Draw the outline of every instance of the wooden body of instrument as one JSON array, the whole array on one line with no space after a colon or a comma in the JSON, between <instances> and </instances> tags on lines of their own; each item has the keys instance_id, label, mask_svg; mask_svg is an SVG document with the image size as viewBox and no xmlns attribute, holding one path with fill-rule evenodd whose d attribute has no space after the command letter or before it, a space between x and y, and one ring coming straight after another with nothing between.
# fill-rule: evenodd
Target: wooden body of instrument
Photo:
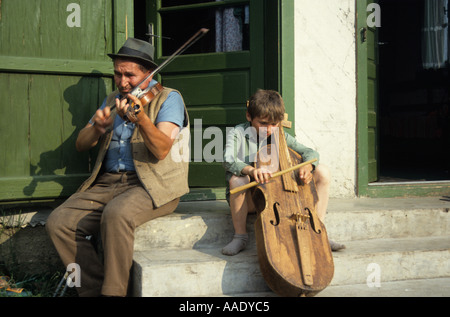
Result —
<instances>
[{"instance_id":1,"label":"wooden body of instrument","mask_svg":"<svg viewBox=\"0 0 450 317\"><path fill-rule=\"evenodd\" d=\"M290 172L281 177L271 179L269 183L256 187L253 191L252 197L258 214L255 226L255 234L259 261L262 274L270 288L280 296L313 296L327 287L333 278L334 272L334 263L325 226L319 219L316 213L317 196L314 181L304 186L298 178L298 173ZM302 157L292 150L285 147L288 157L284 158L283 142L280 141L281 151L277 154L280 158L280 169L285 170L286 164L296 165L302 162ZM278 152L279 147L270 144L258 153L257 168L271 160L260 156L265 155L272 156L274 150Z\"/></svg>"}]
</instances>

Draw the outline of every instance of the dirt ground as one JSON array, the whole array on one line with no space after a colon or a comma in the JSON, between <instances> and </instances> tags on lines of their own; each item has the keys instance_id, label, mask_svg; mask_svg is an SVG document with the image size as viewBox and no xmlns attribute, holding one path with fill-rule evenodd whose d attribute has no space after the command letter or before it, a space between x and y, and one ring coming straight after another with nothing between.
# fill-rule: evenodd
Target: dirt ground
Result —
<instances>
[{"instance_id":1,"label":"dirt ground","mask_svg":"<svg viewBox=\"0 0 450 317\"><path fill-rule=\"evenodd\" d=\"M38 225L34 227L16 228L0 228L0 263L7 268L14 266L14 270L26 273L32 275L41 273L44 271L64 270L64 267L53 245L48 236L44 226Z\"/></svg>"}]
</instances>

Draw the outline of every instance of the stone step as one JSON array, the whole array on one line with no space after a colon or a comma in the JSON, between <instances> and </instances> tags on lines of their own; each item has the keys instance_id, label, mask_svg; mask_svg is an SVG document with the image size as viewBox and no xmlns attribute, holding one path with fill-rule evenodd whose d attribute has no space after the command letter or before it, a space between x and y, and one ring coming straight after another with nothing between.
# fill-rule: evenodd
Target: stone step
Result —
<instances>
[{"instance_id":1,"label":"stone step","mask_svg":"<svg viewBox=\"0 0 450 317\"><path fill-rule=\"evenodd\" d=\"M134 281L134 296L210 296L214 294L232 295L236 294L270 292L260 272L255 246L251 244L248 249L233 257L229 257L222 255L219 248L181 249L157 249L135 252ZM333 253L335 265L335 275L329 287L348 285L367 284L368 278L371 283L381 283L412 279L424 279L450 277L450 240L448 236L428 237L362 240L346 242L347 248L340 252Z\"/></svg>"},{"instance_id":2,"label":"stone step","mask_svg":"<svg viewBox=\"0 0 450 317\"><path fill-rule=\"evenodd\" d=\"M341 252L334 252L333 255L335 266L335 273L332 285L362 284L367 282L368 278L379 272L380 281L394 281L398 280L432 278L443 277L450 277L450 236L440 236L438 237L426 237L379 239L352 241L345 242L347 248Z\"/></svg>"},{"instance_id":3,"label":"stone step","mask_svg":"<svg viewBox=\"0 0 450 317\"><path fill-rule=\"evenodd\" d=\"M208 296L215 294L231 295L236 293L263 292L270 291L261 275L255 248L250 248L233 257L224 256L219 249L209 248L211 249L186 249L172 250L158 249L142 252L135 252L134 260L135 262L133 275L134 279L133 283L135 292L134 296L153 297L159 296L166 297L185 297Z\"/></svg>"},{"instance_id":4,"label":"stone step","mask_svg":"<svg viewBox=\"0 0 450 317\"><path fill-rule=\"evenodd\" d=\"M142 251L148 249L155 249L159 248L170 249L180 248L183 249L207 247L213 245L219 245L230 239L234 233L233 229L228 204L223 201L204 201L200 202L181 202L174 214L155 219L137 228L135 234L135 251ZM249 223L256 217L252 216L249 219ZM254 225L249 224L249 229L251 230Z\"/></svg>"},{"instance_id":5,"label":"stone step","mask_svg":"<svg viewBox=\"0 0 450 317\"><path fill-rule=\"evenodd\" d=\"M405 280L389 282L382 282L381 285L368 287L367 283L362 284L342 285L338 285L330 286L315 296L319 297L397 297L450 297L450 277L445 277L443 278ZM256 297L260 298L269 297L273 298L278 296L272 292L260 292L256 293L251 293L237 294L229 296L220 294L216 297ZM272 304L271 303L270 299L268 305Z\"/></svg>"},{"instance_id":6,"label":"stone step","mask_svg":"<svg viewBox=\"0 0 450 317\"><path fill-rule=\"evenodd\" d=\"M330 238L337 241L349 241L388 238L442 236L450 233L450 217L448 212L450 203L436 198L427 198L409 199L337 199L331 200L325 223ZM135 243L135 251L159 248L171 249L178 248L200 248L223 245L229 242L234 232L228 205L225 201L204 201L200 202L181 202L174 214L154 220L143 225L136 230ZM255 215L249 215L247 227L251 236L256 217Z\"/></svg>"},{"instance_id":7,"label":"stone step","mask_svg":"<svg viewBox=\"0 0 450 317\"><path fill-rule=\"evenodd\" d=\"M383 199L337 199L331 200L325 224L330 238L346 244L347 249L333 253L335 268L334 278L323 294L333 296L332 290L348 288L356 291L362 287L369 288L367 283L377 284L394 283L402 281L450 278L450 233L449 200L437 197L429 198ZM137 229L135 243L134 292L136 296L228 296L248 294L265 294L273 296L261 275L257 258L253 227L256 216L251 214L248 223L249 235L250 239L248 248L236 256L230 257L221 254L221 248L229 242L234 232L228 205L225 201L182 202L174 214L150 222Z\"/></svg>"},{"instance_id":8,"label":"stone step","mask_svg":"<svg viewBox=\"0 0 450 317\"><path fill-rule=\"evenodd\" d=\"M410 280L405 280L389 282L383 282L378 286L368 287L366 283L364 284L330 286L317 295L317 297L450 297L450 277L445 277L443 278L420 279Z\"/></svg>"}]
</instances>

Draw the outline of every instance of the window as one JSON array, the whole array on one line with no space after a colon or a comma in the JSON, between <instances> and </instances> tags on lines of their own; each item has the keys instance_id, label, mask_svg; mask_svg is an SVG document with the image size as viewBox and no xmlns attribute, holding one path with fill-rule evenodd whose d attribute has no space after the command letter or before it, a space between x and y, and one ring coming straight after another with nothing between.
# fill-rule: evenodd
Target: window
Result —
<instances>
[{"instance_id":1,"label":"window","mask_svg":"<svg viewBox=\"0 0 450 317\"><path fill-rule=\"evenodd\" d=\"M161 17L162 35L162 54L166 56L170 55L186 41L190 37L201 28L207 28L210 30L206 36L187 50L184 54L192 54L222 52L241 51L249 49L249 1L221 0L212 1L202 0L162 0L159 12Z\"/></svg>"}]
</instances>

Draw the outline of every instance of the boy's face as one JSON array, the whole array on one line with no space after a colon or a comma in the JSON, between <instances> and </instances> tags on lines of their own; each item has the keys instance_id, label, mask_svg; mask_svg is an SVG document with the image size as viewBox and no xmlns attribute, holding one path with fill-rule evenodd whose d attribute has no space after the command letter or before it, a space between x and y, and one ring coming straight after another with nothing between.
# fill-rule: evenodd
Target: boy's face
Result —
<instances>
[{"instance_id":1,"label":"boy's face","mask_svg":"<svg viewBox=\"0 0 450 317\"><path fill-rule=\"evenodd\" d=\"M251 126L255 128L259 136L264 138L270 136L274 130L274 129L279 127L279 122L274 122L272 121L268 118L261 118L259 117L251 118L250 114L247 111L246 116L247 120L251 123Z\"/></svg>"}]
</instances>

